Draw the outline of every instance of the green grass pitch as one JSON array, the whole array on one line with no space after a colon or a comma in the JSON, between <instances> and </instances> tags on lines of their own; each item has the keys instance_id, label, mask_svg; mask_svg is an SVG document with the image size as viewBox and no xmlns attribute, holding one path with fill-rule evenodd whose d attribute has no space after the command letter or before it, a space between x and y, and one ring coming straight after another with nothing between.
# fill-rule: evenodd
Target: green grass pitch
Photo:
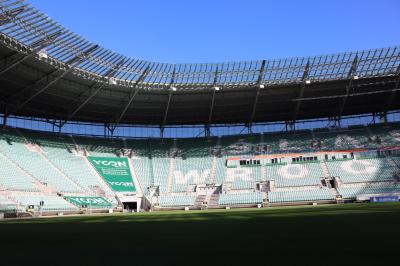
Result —
<instances>
[{"instance_id":1,"label":"green grass pitch","mask_svg":"<svg viewBox=\"0 0 400 266\"><path fill-rule=\"evenodd\" d=\"M376 203L374 204L354 204L254 209L211 210L205 211L171 211L136 214L120 214L97 216L82 216L4 221L0 222L0 265L197 265L365 265L399 265L400 215L400 203Z\"/></svg>"}]
</instances>

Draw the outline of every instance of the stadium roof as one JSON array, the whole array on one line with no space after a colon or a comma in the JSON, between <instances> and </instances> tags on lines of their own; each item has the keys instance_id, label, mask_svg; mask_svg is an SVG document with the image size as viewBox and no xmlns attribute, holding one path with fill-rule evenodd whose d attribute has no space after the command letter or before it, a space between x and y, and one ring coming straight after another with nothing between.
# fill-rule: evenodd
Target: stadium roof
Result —
<instances>
[{"instance_id":1,"label":"stadium roof","mask_svg":"<svg viewBox=\"0 0 400 266\"><path fill-rule=\"evenodd\" d=\"M394 47L311 57L221 63L183 64L158 63L127 57L93 43L67 29L24 1L0 0L0 94L3 113L7 114L60 120L62 124L70 120L114 124L148 124L160 126L186 124L202 124L251 123L277 121L294 121L298 119L329 117L367 113L385 113L400 107L399 81L400 71L400 47Z\"/></svg>"}]
</instances>

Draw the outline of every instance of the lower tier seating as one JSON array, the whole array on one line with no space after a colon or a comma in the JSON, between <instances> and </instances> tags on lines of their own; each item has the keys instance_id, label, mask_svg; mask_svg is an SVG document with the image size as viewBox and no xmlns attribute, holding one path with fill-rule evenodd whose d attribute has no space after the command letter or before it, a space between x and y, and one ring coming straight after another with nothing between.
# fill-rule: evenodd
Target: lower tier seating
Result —
<instances>
[{"instance_id":1,"label":"lower tier seating","mask_svg":"<svg viewBox=\"0 0 400 266\"><path fill-rule=\"evenodd\" d=\"M268 193L270 203L280 203L291 202L310 201L333 200L335 200L335 196L331 193L329 189L324 187L319 188L303 190L283 191L276 191Z\"/></svg>"},{"instance_id":2,"label":"lower tier seating","mask_svg":"<svg viewBox=\"0 0 400 266\"><path fill-rule=\"evenodd\" d=\"M350 187L342 187L338 188L339 193L341 194L344 199L356 199L358 195L373 194L389 194L396 193L400 194L400 183L395 183L391 184L381 184L377 186L371 186L370 184L366 184L362 186Z\"/></svg>"},{"instance_id":3,"label":"lower tier seating","mask_svg":"<svg viewBox=\"0 0 400 266\"><path fill-rule=\"evenodd\" d=\"M262 193L258 192L254 192L252 193L247 193L227 194L221 194L219 200L219 205L231 205L250 204L261 204L263 201L263 197Z\"/></svg>"},{"instance_id":4,"label":"lower tier seating","mask_svg":"<svg viewBox=\"0 0 400 266\"><path fill-rule=\"evenodd\" d=\"M40 205L40 201L44 201L43 211L74 211L79 210L79 208L68 202L61 197L56 196L40 195L14 195L15 200L22 206L26 208L30 205L34 205L36 210L38 210L38 206Z\"/></svg>"},{"instance_id":5,"label":"lower tier seating","mask_svg":"<svg viewBox=\"0 0 400 266\"><path fill-rule=\"evenodd\" d=\"M162 196L159 196L159 205L162 207L172 207L189 206L193 206L195 201L196 196L184 195L166 195Z\"/></svg>"},{"instance_id":6,"label":"lower tier seating","mask_svg":"<svg viewBox=\"0 0 400 266\"><path fill-rule=\"evenodd\" d=\"M308 186L313 185L317 185L321 184L321 180L324 176L321 165L318 161L313 163L291 164L284 165L270 166L267 167L267 178L270 180L275 180L275 184L277 187Z\"/></svg>"},{"instance_id":7,"label":"lower tier seating","mask_svg":"<svg viewBox=\"0 0 400 266\"><path fill-rule=\"evenodd\" d=\"M336 176L340 177L343 183L373 182L382 181L395 181L395 176L399 169L399 168L390 163L387 158L375 158L371 159L350 160L346 161L329 161L326 163L329 170L332 176Z\"/></svg>"}]
</instances>

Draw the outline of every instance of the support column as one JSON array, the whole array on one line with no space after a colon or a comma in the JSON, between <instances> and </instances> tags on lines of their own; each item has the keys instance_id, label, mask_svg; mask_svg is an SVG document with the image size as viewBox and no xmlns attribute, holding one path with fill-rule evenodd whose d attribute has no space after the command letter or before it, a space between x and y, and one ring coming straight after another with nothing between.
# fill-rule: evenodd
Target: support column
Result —
<instances>
[{"instance_id":1,"label":"support column","mask_svg":"<svg viewBox=\"0 0 400 266\"><path fill-rule=\"evenodd\" d=\"M6 104L4 108L3 119L3 128L6 128L7 127L8 111L7 105Z\"/></svg>"},{"instance_id":2,"label":"support column","mask_svg":"<svg viewBox=\"0 0 400 266\"><path fill-rule=\"evenodd\" d=\"M207 125L205 125L205 130L204 131L205 137L210 137L211 136L211 132L210 127L207 123Z\"/></svg>"},{"instance_id":3,"label":"support column","mask_svg":"<svg viewBox=\"0 0 400 266\"><path fill-rule=\"evenodd\" d=\"M164 129L165 129L162 125L160 128L160 138L163 139L164 135Z\"/></svg>"}]
</instances>

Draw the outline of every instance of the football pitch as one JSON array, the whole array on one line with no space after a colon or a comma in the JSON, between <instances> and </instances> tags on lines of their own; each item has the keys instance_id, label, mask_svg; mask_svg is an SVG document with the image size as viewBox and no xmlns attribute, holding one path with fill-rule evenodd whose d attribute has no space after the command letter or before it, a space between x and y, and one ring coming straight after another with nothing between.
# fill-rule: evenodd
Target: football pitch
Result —
<instances>
[{"instance_id":1,"label":"football pitch","mask_svg":"<svg viewBox=\"0 0 400 266\"><path fill-rule=\"evenodd\" d=\"M156 265L390 265L398 265L400 260L398 250L400 235L400 203L372 203L370 204L354 204L252 209L213 210L201 211L173 211L133 214L118 214L98 216L80 216L0 221L0 265Z\"/></svg>"}]
</instances>

